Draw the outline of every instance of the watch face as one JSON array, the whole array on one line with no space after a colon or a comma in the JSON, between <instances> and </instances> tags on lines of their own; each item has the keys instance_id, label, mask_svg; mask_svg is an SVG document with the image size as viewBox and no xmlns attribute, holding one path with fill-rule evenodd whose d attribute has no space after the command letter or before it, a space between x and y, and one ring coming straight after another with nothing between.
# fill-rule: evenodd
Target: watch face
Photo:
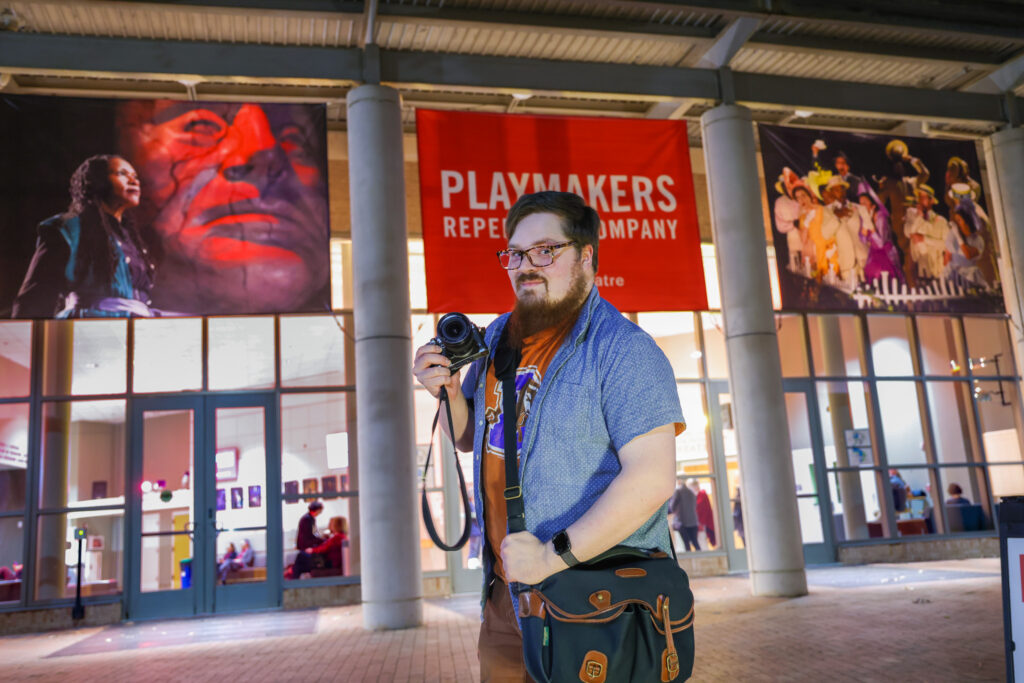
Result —
<instances>
[{"instance_id":1,"label":"watch face","mask_svg":"<svg viewBox=\"0 0 1024 683\"><path fill-rule=\"evenodd\" d=\"M554 536L553 543L554 548L557 554L562 554L571 549L571 545L567 534L565 531L561 531Z\"/></svg>"}]
</instances>

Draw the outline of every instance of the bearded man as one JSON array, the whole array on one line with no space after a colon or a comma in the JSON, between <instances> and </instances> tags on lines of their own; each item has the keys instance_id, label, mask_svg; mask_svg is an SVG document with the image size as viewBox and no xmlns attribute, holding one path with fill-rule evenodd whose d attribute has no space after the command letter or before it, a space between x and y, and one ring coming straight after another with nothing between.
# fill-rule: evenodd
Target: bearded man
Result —
<instances>
[{"instance_id":1,"label":"bearded man","mask_svg":"<svg viewBox=\"0 0 1024 683\"><path fill-rule=\"evenodd\" d=\"M474 452L476 516L484 521L484 605L478 646L482 681L530 680L523 665L516 596L508 589L511 582L535 584L555 573L592 558L615 545L671 552L666 503L675 486L675 438L685 427L671 366L653 339L601 298L594 283L598 262L599 216L578 195L559 192L541 192L520 197L505 220L508 248L498 253L499 265L506 269L517 299L514 310L497 318L484 335L491 355L470 365L462 382L435 344L418 348L412 372L435 397L445 387L450 399L457 448ZM503 426L506 419L517 420L519 471L527 531L509 534L506 513ZM495 378L492 355L502 341L522 350L515 380L518 416L502 415L502 383Z\"/></svg>"}]
</instances>

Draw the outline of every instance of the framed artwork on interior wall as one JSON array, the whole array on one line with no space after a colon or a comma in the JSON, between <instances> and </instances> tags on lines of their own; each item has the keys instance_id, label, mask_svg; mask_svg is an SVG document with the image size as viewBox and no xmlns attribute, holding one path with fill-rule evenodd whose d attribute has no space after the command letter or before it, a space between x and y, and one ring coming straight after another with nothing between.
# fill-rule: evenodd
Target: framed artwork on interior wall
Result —
<instances>
[{"instance_id":1,"label":"framed artwork on interior wall","mask_svg":"<svg viewBox=\"0 0 1024 683\"><path fill-rule=\"evenodd\" d=\"M216 495L217 503L216 508L218 511L222 511L226 509L226 489L216 489Z\"/></svg>"},{"instance_id":2,"label":"framed artwork on interior wall","mask_svg":"<svg viewBox=\"0 0 1024 683\"><path fill-rule=\"evenodd\" d=\"M284 494L286 497L291 496L299 496L299 482L296 480L292 480L284 482ZM293 503L299 502L296 500L287 500L284 502Z\"/></svg>"},{"instance_id":3,"label":"framed artwork on interior wall","mask_svg":"<svg viewBox=\"0 0 1024 683\"><path fill-rule=\"evenodd\" d=\"M322 493L334 493L338 491L337 478L333 475L328 476L323 476L321 479L321 489Z\"/></svg>"},{"instance_id":4,"label":"framed artwork on interior wall","mask_svg":"<svg viewBox=\"0 0 1024 683\"><path fill-rule=\"evenodd\" d=\"M318 480L315 478L308 478L303 480L303 485L302 490L303 494L315 494L319 493L318 488Z\"/></svg>"},{"instance_id":5,"label":"framed artwork on interior wall","mask_svg":"<svg viewBox=\"0 0 1024 683\"><path fill-rule=\"evenodd\" d=\"M231 487L231 509L240 509L244 507L243 487Z\"/></svg>"},{"instance_id":6,"label":"framed artwork on interior wall","mask_svg":"<svg viewBox=\"0 0 1024 683\"><path fill-rule=\"evenodd\" d=\"M261 485L252 485L248 487L248 503L250 508L256 508L261 507L262 498L261 493Z\"/></svg>"},{"instance_id":7,"label":"framed artwork on interior wall","mask_svg":"<svg viewBox=\"0 0 1024 683\"><path fill-rule=\"evenodd\" d=\"M106 498L108 489L106 481L94 481L92 484L92 499L99 499Z\"/></svg>"}]
</instances>

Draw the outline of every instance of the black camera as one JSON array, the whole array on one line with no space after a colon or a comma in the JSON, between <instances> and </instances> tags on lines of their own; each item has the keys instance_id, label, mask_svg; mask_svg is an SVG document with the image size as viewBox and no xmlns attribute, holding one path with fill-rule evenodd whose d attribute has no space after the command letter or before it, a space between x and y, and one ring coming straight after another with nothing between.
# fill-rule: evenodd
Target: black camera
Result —
<instances>
[{"instance_id":1,"label":"black camera","mask_svg":"<svg viewBox=\"0 0 1024 683\"><path fill-rule=\"evenodd\" d=\"M441 353L451 361L449 369L453 374L463 366L479 358L486 356L488 352L484 339L484 330L472 323L466 315L459 313L448 313L439 320L437 327L437 336L429 342L441 347Z\"/></svg>"}]
</instances>

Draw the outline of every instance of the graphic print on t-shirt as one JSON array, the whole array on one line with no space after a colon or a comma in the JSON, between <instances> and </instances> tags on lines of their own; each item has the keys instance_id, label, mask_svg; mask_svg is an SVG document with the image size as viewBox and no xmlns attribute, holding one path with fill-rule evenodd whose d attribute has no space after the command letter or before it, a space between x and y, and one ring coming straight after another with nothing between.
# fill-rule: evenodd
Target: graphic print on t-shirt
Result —
<instances>
[{"instance_id":1,"label":"graphic print on t-shirt","mask_svg":"<svg viewBox=\"0 0 1024 683\"><path fill-rule=\"evenodd\" d=\"M517 427L517 452L521 451L525 423L542 378L541 372L535 364L518 368L515 380L515 386L517 401L517 413L519 417ZM504 460L504 417L502 409L503 405L503 382L496 381L493 390L494 397L485 410L485 417L488 426L487 439L487 452Z\"/></svg>"}]
</instances>

